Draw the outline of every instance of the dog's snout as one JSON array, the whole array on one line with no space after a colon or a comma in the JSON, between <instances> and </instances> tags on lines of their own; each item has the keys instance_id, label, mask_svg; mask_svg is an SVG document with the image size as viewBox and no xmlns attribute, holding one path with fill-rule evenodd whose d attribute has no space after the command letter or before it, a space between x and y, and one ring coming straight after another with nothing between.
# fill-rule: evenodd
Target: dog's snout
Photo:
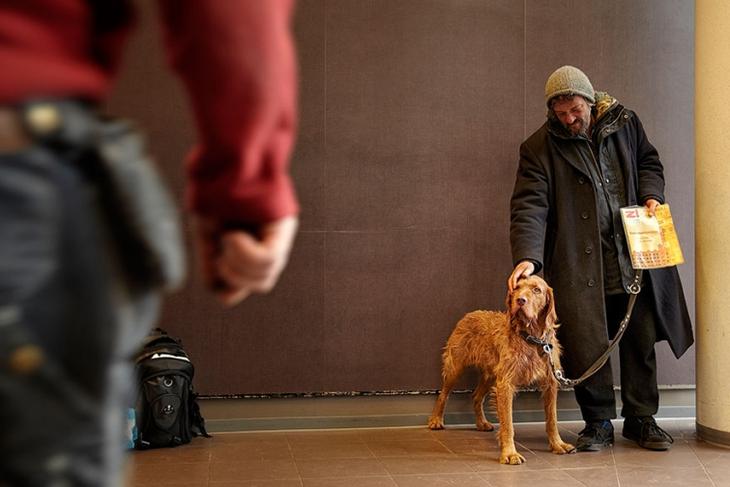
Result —
<instances>
[{"instance_id":1,"label":"dog's snout","mask_svg":"<svg viewBox=\"0 0 730 487\"><path fill-rule=\"evenodd\" d=\"M520 297L516 299L516 303L520 306L524 306L526 304L527 300L524 297Z\"/></svg>"}]
</instances>

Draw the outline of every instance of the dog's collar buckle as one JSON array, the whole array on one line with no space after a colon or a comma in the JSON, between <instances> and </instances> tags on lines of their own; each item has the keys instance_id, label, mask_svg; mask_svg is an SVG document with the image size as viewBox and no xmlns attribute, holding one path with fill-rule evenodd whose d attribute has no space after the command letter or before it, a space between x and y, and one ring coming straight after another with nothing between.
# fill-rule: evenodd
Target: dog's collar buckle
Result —
<instances>
[{"instance_id":1,"label":"dog's collar buckle","mask_svg":"<svg viewBox=\"0 0 730 487\"><path fill-rule=\"evenodd\" d=\"M546 340L535 337L523 331L520 334L523 338L527 342L541 347L544 352L549 355L552 353L553 345Z\"/></svg>"}]
</instances>

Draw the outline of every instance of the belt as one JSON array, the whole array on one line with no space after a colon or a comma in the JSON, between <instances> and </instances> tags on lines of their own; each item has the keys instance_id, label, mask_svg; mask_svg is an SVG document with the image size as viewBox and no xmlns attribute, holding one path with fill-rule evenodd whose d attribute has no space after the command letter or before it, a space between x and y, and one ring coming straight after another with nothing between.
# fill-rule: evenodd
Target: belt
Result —
<instances>
[{"instance_id":1,"label":"belt","mask_svg":"<svg viewBox=\"0 0 730 487\"><path fill-rule=\"evenodd\" d=\"M59 104L52 102L38 102L21 107L0 106L0 152L11 152L21 150L31 145L35 137L49 134L58 130L62 123L62 116Z\"/></svg>"}]
</instances>

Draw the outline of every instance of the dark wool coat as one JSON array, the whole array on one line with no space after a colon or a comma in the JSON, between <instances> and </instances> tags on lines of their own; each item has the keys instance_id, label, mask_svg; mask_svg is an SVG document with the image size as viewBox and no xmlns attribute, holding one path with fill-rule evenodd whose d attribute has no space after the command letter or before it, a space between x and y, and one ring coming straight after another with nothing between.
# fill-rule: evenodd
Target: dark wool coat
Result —
<instances>
[{"instance_id":1,"label":"dark wool coat","mask_svg":"<svg viewBox=\"0 0 730 487\"><path fill-rule=\"evenodd\" d=\"M510 240L514 265L526 259L535 262L537 270L543 268L546 279L554 290L557 311L561 326L558 337L565 350L563 364L569 377L576 378L606 349L608 343L603 284L603 270L596 200L597 195L586 165L599 157L616 158L624 174L628 205L641 204L650 197L664 203L663 167L654 148L648 140L638 116L605 94L598 94L596 105L594 131L597 135L597 147L592 151L590 141L585 137L569 135L556 120L549 120L521 145L519 166L511 202ZM657 340L667 339L676 357L680 357L693 343L691 324L680 280L676 267L647 271L650 277L646 283L654 298L657 322ZM625 254L620 263L625 288L631 283L634 273ZM615 238L621 241L620 249L624 248L624 233L619 214L614 216Z\"/></svg>"}]
</instances>

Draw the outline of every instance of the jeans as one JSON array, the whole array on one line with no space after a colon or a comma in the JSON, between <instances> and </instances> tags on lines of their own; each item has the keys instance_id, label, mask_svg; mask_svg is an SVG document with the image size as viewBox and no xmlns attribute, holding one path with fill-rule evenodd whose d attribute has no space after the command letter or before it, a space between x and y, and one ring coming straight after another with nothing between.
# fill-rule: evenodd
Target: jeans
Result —
<instances>
[{"instance_id":1,"label":"jeans","mask_svg":"<svg viewBox=\"0 0 730 487\"><path fill-rule=\"evenodd\" d=\"M120 486L123 457L125 410L132 402L128 388L133 383L129 358L158 315L159 299L155 293L130 290L122 278L94 186L87 181L75 165L72 157L65 157L41 147L32 146L18 152L0 154L0 486ZM34 344L44 353L41 367L28 371L18 370L9 363L20 345Z\"/></svg>"}]
</instances>

